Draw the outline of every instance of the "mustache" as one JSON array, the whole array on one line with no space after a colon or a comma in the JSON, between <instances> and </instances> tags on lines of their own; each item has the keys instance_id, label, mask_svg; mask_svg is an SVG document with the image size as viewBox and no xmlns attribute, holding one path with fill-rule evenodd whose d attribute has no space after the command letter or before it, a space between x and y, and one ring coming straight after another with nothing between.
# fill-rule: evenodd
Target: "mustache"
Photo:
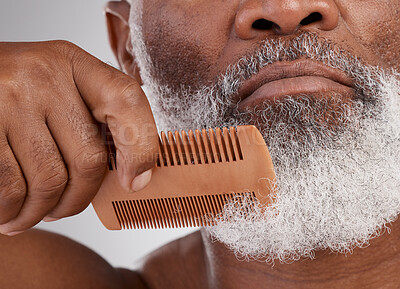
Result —
<instances>
[{"instance_id":1,"label":"mustache","mask_svg":"<svg viewBox=\"0 0 400 289\"><path fill-rule=\"evenodd\" d=\"M227 103L233 103L233 96L237 95L240 87L242 83L258 73L263 68L276 62L293 61L301 59L307 59L319 62L329 67L337 69L343 72L348 76L353 79L357 98L363 99L365 101L372 100L379 90L376 79L380 77L383 73L382 69L362 63L358 58L332 41L322 37L314 32L302 32L293 38L289 39L278 38L274 39L266 39L262 41L258 48L242 57L235 63L228 66L226 70L215 82L215 90Z\"/></svg>"}]
</instances>

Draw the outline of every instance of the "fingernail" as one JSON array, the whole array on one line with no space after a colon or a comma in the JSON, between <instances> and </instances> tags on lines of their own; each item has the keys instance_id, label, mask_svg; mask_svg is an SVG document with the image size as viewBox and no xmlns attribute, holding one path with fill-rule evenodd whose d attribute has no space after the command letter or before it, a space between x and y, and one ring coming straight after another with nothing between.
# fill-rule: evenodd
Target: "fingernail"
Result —
<instances>
[{"instance_id":1,"label":"fingernail","mask_svg":"<svg viewBox=\"0 0 400 289\"><path fill-rule=\"evenodd\" d=\"M14 232L6 233L6 235L10 236L14 236L24 232L25 231L16 231Z\"/></svg>"},{"instance_id":2,"label":"fingernail","mask_svg":"<svg viewBox=\"0 0 400 289\"><path fill-rule=\"evenodd\" d=\"M152 174L152 170L150 169L135 177L131 184L131 190L135 191L134 192L142 190L143 188L147 186L150 181Z\"/></svg>"},{"instance_id":3,"label":"fingernail","mask_svg":"<svg viewBox=\"0 0 400 289\"><path fill-rule=\"evenodd\" d=\"M60 218L49 217L47 216L43 218L43 221L46 222L53 222L59 220Z\"/></svg>"}]
</instances>

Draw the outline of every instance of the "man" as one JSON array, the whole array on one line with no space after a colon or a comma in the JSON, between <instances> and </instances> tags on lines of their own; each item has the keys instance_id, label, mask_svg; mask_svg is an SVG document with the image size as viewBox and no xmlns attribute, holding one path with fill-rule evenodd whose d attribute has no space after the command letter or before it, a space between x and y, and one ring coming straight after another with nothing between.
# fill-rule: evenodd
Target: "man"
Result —
<instances>
[{"instance_id":1,"label":"man","mask_svg":"<svg viewBox=\"0 0 400 289\"><path fill-rule=\"evenodd\" d=\"M125 75L104 65L71 44L60 42L30 44L0 43L1 126L0 231L7 236L0 237L2 252L0 288L399 288L400 280L398 272L400 235L396 217L400 210L399 183L399 146L400 126L398 122L400 84L398 78L400 51L399 27L400 2L393 0L330 0L162 1L132 0L132 2L110 2L106 9L111 46ZM112 268L88 249L63 237L34 229L18 235L43 219L49 221L78 213L86 207L99 188L106 166L106 152L97 129L100 123L108 123L116 145L119 180L128 190L137 191L149 182L157 150L156 128L149 104L139 85L144 83L159 129L183 129L249 123L257 125L269 146L277 174L275 202L263 211L254 210L244 215L240 207L247 204L245 200L228 205L217 219L217 225L174 242L150 254L137 272Z\"/></svg>"}]
</instances>

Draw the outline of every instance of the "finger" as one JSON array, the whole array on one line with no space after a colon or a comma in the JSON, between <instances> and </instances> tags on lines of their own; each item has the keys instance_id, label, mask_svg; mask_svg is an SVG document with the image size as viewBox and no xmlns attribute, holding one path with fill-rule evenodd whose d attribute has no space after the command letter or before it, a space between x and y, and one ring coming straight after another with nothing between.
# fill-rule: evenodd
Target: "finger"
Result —
<instances>
[{"instance_id":1,"label":"finger","mask_svg":"<svg viewBox=\"0 0 400 289\"><path fill-rule=\"evenodd\" d=\"M122 186L129 190L135 185L133 182L134 177L154 167L158 152L158 135L154 119L147 99L139 84L130 77L115 69L105 64L93 57L76 53L73 60L74 72L74 79L78 89L83 99L97 121L108 124L117 150L117 166L118 176Z\"/></svg>"},{"instance_id":2,"label":"finger","mask_svg":"<svg viewBox=\"0 0 400 289\"><path fill-rule=\"evenodd\" d=\"M26 185L24 177L5 136L3 136L0 141L0 224L6 223L13 219L17 216L24 201L26 193Z\"/></svg>"},{"instance_id":3,"label":"finger","mask_svg":"<svg viewBox=\"0 0 400 289\"><path fill-rule=\"evenodd\" d=\"M93 118L77 92L75 97L71 97L67 102L60 105L53 105L47 119L48 126L61 152L68 170L69 176L69 181L57 205L48 215L53 218L60 218L74 215L79 213L85 209L90 203L99 189L107 167L107 151L102 141L99 126Z\"/></svg>"},{"instance_id":4,"label":"finger","mask_svg":"<svg viewBox=\"0 0 400 289\"><path fill-rule=\"evenodd\" d=\"M9 222L0 226L0 232L8 232L23 231L35 225L43 219L47 214L57 203L68 181L68 174L62 158L58 149L46 125L44 120L37 120L28 114L24 121L15 122L10 130L8 138L17 160L19 163L27 183L27 195L20 211L17 217Z\"/></svg>"}]
</instances>

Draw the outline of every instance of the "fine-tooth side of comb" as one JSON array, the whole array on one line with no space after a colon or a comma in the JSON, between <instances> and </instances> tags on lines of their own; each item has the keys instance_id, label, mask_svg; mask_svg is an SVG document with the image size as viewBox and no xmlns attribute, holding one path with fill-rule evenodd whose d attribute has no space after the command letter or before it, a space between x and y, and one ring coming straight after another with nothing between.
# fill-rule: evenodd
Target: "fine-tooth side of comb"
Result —
<instances>
[{"instance_id":1,"label":"fine-tooth side of comb","mask_svg":"<svg viewBox=\"0 0 400 289\"><path fill-rule=\"evenodd\" d=\"M129 229L158 228L193 227L212 225L212 217L220 213L225 204L238 196L245 196L264 205L270 201L271 185L275 178L272 162L268 150L260 133L255 126L239 126L228 128L205 129L185 132L161 132L159 144L159 156L153 172L150 184L142 190L134 193L125 191L119 184L115 159L115 151L110 148L110 169L107 173L100 189L92 203L99 218L105 227L112 230Z\"/></svg>"}]
</instances>

